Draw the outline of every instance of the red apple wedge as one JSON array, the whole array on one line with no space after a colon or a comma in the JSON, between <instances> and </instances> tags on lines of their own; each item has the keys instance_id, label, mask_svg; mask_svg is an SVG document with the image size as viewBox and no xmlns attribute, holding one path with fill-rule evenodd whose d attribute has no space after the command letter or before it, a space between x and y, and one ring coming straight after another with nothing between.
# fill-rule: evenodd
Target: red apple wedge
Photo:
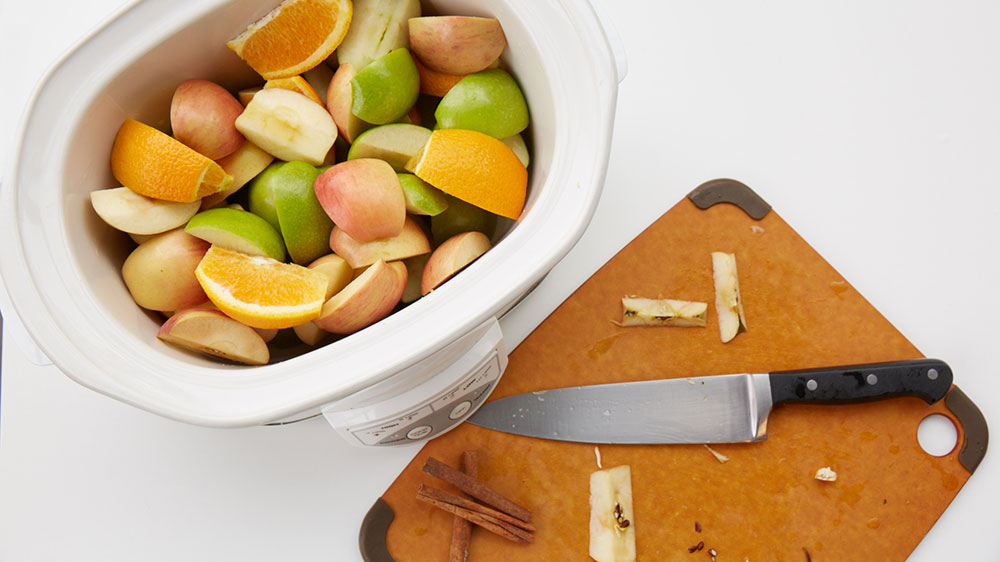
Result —
<instances>
[{"instance_id":1,"label":"red apple wedge","mask_svg":"<svg viewBox=\"0 0 1000 562\"><path fill-rule=\"evenodd\" d=\"M353 103L353 92L351 83L357 71L351 64L343 63L338 68L327 88L325 97L327 109L337 126L340 136L349 143L353 143L354 139L364 131L375 126L362 120L354 115L351 110Z\"/></svg>"},{"instance_id":2,"label":"red apple wedge","mask_svg":"<svg viewBox=\"0 0 1000 562\"><path fill-rule=\"evenodd\" d=\"M199 305L208 299L194 273L211 244L184 232L181 228L157 235L141 244L128 256L122 267L123 280L136 303L143 308L159 311L175 311Z\"/></svg>"},{"instance_id":3,"label":"red apple wedge","mask_svg":"<svg viewBox=\"0 0 1000 562\"><path fill-rule=\"evenodd\" d=\"M429 68L438 72L453 75L462 75L478 72L485 69L499 57L507 44L505 36L499 21L494 18L459 16L428 16L430 17L410 18L409 23L410 47L414 54Z\"/></svg>"},{"instance_id":4,"label":"red apple wedge","mask_svg":"<svg viewBox=\"0 0 1000 562\"><path fill-rule=\"evenodd\" d=\"M407 273L405 265L401 262L393 262L389 263L379 260L324 304L320 317L314 322L328 332L345 335L358 331L380 320L389 314L399 302L406 285Z\"/></svg>"},{"instance_id":5,"label":"red apple wedge","mask_svg":"<svg viewBox=\"0 0 1000 562\"><path fill-rule=\"evenodd\" d=\"M322 172L314 181L315 196L327 214L337 226L359 242L368 242L376 239L398 236L403 228L406 216L404 193L396 173L389 164L381 160L370 158L363 158L339 163Z\"/></svg>"},{"instance_id":6,"label":"red apple wedge","mask_svg":"<svg viewBox=\"0 0 1000 562\"><path fill-rule=\"evenodd\" d=\"M432 291L491 248L491 242L485 234L477 231L473 231L455 235L444 242L432 253L423 270L421 281L421 295L426 295Z\"/></svg>"},{"instance_id":7,"label":"red apple wedge","mask_svg":"<svg viewBox=\"0 0 1000 562\"><path fill-rule=\"evenodd\" d=\"M227 316L218 310L205 308L190 308L178 312L163 324L158 333L158 339L207 354L250 365L266 365L269 360L269 352L266 342L257 331Z\"/></svg>"},{"instance_id":8,"label":"red apple wedge","mask_svg":"<svg viewBox=\"0 0 1000 562\"><path fill-rule=\"evenodd\" d=\"M171 102L170 119L173 136L178 140L211 159L220 159L233 153L244 143L245 137L235 128L235 122L244 109L242 104L231 94L221 86L207 80L191 79L181 83L175 91Z\"/></svg>"},{"instance_id":9,"label":"red apple wedge","mask_svg":"<svg viewBox=\"0 0 1000 562\"><path fill-rule=\"evenodd\" d=\"M331 233L330 242L331 249L345 260L351 267L356 269L373 264L379 259L389 262L428 253L432 250L429 241L422 228L411 218L407 216L400 234L393 237L381 238L366 242L360 242L351 237L347 232L336 226Z\"/></svg>"}]
</instances>

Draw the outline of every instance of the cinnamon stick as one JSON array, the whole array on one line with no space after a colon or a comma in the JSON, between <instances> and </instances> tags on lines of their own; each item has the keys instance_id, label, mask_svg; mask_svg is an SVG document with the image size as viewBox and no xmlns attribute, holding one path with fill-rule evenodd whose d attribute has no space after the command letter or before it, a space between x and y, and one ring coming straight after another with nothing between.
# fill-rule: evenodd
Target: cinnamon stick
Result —
<instances>
[{"instance_id":1,"label":"cinnamon stick","mask_svg":"<svg viewBox=\"0 0 1000 562\"><path fill-rule=\"evenodd\" d=\"M423 467L423 471L453 486L472 497L526 523L530 518L530 511L495 491L479 480L466 475L430 456Z\"/></svg>"},{"instance_id":2,"label":"cinnamon stick","mask_svg":"<svg viewBox=\"0 0 1000 562\"><path fill-rule=\"evenodd\" d=\"M447 503L494 518L500 521L532 533L536 530L535 526L530 523L522 521L504 513L473 501L450 493L443 490L422 484L417 494Z\"/></svg>"},{"instance_id":3,"label":"cinnamon stick","mask_svg":"<svg viewBox=\"0 0 1000 562\"><path fill-rule=\"evenodd\" d=\"M532 542L534 537L530 532L481 512L472 510L444 501L435 498L419 492L416 499L425 502L467 520L504 538L522 544L528 544Z\"/></svg>"},{"instance_id":4,"label":"cinnamon stick","mask_svg":"<svg viewBox=\"0 0 1000 562\"><path fill-rule=\"evenodd\" d=\"M449 553L449 562L466 562L471 541L471 536L472 524L468 521L456 515L453 519L453 530ZM463 452L462 463L462 469L464 474L473 478L477 478L478 474L478 452L469 450Z\"/></svg>"}]
</instances>

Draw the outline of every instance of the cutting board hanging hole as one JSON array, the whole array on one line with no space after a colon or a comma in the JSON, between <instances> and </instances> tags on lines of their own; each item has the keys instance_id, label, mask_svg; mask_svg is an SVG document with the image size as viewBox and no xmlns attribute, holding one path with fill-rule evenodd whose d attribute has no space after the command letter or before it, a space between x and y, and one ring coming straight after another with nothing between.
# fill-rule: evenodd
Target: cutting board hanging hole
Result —
<instances>
[{"instance_id":1,"label":"cutting board hanging hole","mask_svg":"<svg viewBox=\"0 0 1000 562\"><path fill-rule=\"evenodd\" d=\"M937 457L943 457L954 451L958 440L958 431L953 421L945 415L939 414L932 414L925 417L918 426L918 441L921 447L927 454Z\"/></svg>"}]
</instances>

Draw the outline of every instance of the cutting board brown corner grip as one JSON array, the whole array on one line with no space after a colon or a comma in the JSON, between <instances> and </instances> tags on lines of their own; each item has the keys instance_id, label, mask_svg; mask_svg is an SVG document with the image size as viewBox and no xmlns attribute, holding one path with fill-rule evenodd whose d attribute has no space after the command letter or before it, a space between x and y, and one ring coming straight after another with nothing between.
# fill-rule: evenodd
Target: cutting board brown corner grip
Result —
<instances>
[{"instance_id":1,"label":"cutting board brown corner grip","mask_svg":"<svg viewBox=\"0 0 1000 562\"><path fill-rule=\"evenodd\" d=\"M779 405L769 417L769 438L761 443L713 445L713 449L730 459L723 464L702 445L599 446L525 438L465 424L427 443L376 504L362 528L361 549L366 562L446 561L452 529L451 515L415 500L420 483L441 485L420 470L429 455L457 467L463 450L481 450L480 477L495 489L532 509L537 539L529 546L511 544L479 528L474 531L468 559L475 562L522 560L588 560L589 476L601 458L604 467L631 464L638 557L645 560L688 559L688 548L700 541L726 559L743 561L860 560L901 561L907 557L960 490L985 454L988 437L985 419L972 401L955 386L946 399L930 406L913 397L843 406ZM511 353L507 371L490 399L562 386L889 361L922 357L921 353L751 190L733 179L704 183L652 224L569 297ZM722 345L712 309L706 328L621 328L611 321L621 314L620 299L625 294L715 302L710 252L736 253L748 331ZM917 443L917 427L924 418L938 412L957 425L960 445L943 457L928 456ZM836 482L820 482L813 477L818 468L830 466L838 475Z\"/></svg>"}]
</instances>

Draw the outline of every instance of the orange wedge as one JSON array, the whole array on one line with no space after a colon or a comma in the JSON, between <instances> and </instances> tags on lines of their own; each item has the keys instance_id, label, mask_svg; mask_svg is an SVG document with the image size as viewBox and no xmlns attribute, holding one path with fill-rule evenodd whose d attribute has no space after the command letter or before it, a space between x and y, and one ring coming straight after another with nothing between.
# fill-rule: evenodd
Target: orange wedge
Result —
<instances>
[{"instance_id":1,"label":"orange wedge","mask_svg":"<svg viewBox=\"0 0 1000 562\"><path fill-rule=\"evenodd\" d=\"M111 166L113 175L124 186L139 194L156 199L180 202L192 202L227 188L234 180L218 164L161 131L132 119L126 119L117 133L111 153Z\"/></svg>"},{"instance_id":2,"label":"orange wedge","mask_svg":"<svg viewBox=\"0 0 1000 562\"><path fill-rule=\"evenodd\" d=\"M224 249L213 245L204 256L195 271L196 277L212 303L227 315L253 328L268 329L280 329L296 326L319 318L325 300L328 278L323 272L292 264L285 264L269 258L249 255Z\"/></svg>"},{"instance_id":3,"label":"orange wedge","mask_svg":"<svg viewBox=\"0 0 1000 562\"><path fill-rule=\"evenodd\" d=\"M435 187L459 199L493 213L516 220L523 209L527 185L527 170L512 150L500 140L476 131L456 129L434 130L423 150L415 155L406 167L421 179Z\"/></svg>"},{"instance_id":4,"label":"orange wedge","mask_svg":"<svg viewBox=\"0 0 1000 562\"><path fill-rule=\"evenodd\" d=\"M288 78L279 78L267 81L262 89L277 88L282 88L302 94L324 107L326 106L323 101L313 87L301 76L295 76Z\"/></svg>"},{"instance_id":5,"label":"orange wedge","mask_svg":"<svg viewBox=\"0 0 1000 562\"><path fill-rule=\"evenodd\" d=\"M352 0L285 0L269 13L252 24L241 34L226 44L265 79L288 78L302 73L316 66L328 57L339 45L347 33L353 14Z\"/></svg>"}]
</instances>

